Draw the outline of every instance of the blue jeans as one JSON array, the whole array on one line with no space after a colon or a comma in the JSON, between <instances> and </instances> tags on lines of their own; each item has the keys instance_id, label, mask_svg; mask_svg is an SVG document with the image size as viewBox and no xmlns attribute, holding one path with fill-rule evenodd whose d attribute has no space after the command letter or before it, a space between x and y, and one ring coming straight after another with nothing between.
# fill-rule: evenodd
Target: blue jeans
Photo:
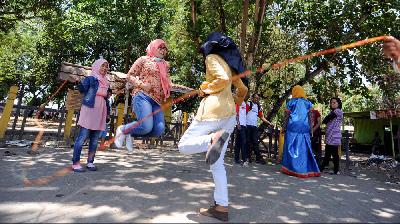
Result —
<instances>
[{"instance_id":1,"label":"blue jeans","mask_svg":"<svg viewBox=\"0 0 400 224\"><path fill-rule=\"evenodd\" d=\"M104 131L101 131L101 133L99 137L100 138L106 138L107 134L109 130L109 126L106 122L105 129Z\"/></svg>"},{"instance_id":2,"label":"blue jeans","mask_svg":"<svg viewBox=\"0 0 400 224\"><path fill-rule=\"evenodd\" d=\"M93 130L87 129L83 127L80 127L80 129L79 134L75 140L74 147L73 157L72 160L73 164L75 164L80 161L80 157L83 145L85 140L89 137L89 150L87 162L89 163L93 163L97 147L98 140L101 133L101 131L99 130Z\"/></svg>"},{"instance_id":3,"label":"blue jeans","mask_svg":"<svg viewBox=\"0 0 400 224\"><path fill-rule=\"evenodd\" d=\"M246 126L240 125L240 129L241 130L237 129L236 141L235 139L234 157L235 161L238 162L240 157L240 152L242 156L242 161L246 161L248 153L247 154L246 136Z\"/></svg>"},{"instance_id":4,"label":"blue jeans","mask_svg":"<svg viewBox=\"0 0 400 224\"><path fill-rule=\"evenodd\" d=\"M141 92L140 92L132 99L132 107L136 115L137 121L132 122L128 124L124 125L122 129L124 134L129 134L133 137L138 137L142 136L147 137L157 137L161 136L164 131L165 127L164 114L159 104L157 103L150 97ZM154 114L151 114L156 111L158 111Z\"/></svg>"}]
</instances>

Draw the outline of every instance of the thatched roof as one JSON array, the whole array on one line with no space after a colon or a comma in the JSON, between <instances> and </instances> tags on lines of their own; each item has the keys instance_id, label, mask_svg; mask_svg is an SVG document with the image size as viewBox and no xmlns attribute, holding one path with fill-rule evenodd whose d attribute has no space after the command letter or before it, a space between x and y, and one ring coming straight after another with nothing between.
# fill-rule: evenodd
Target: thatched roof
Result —
<instances>
[{"instance_id":1,"label":"thatched roof","mask_svg":"<svg viewBox=\"0 0 400 224\"><path fill-rule=\"evenodd\" d=\"M75 79L77 78L82 79L86 76L90 74L91 70L91 67L79 65L74 64L66 62L62 62L62 63L59 74L59 78L64 81L66 80L71 81L77 80ZM125 79L127 75L127 74L120 72L115 71L112 71L108 72L108 78L110 82L110 88L113 90L119 90L124 88L125 84ZM171 90L172 92L185 93L191 91L192 89L181 85L175 84L174 83Z\"/></svg>"}]
</instances>

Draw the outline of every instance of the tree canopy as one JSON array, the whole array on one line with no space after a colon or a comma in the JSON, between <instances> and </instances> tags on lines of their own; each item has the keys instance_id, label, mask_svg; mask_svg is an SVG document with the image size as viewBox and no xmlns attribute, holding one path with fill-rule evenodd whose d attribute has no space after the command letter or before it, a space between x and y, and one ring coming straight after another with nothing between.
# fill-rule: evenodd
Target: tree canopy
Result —
<instances>
[{"instance_id":1,"label":"tree canopy","mask_svg":"<svg viewBox=\"0 0 400 224\"><path fill-rule=\"evenodd\" d=\"M196 89L204 78L204 68L203 57L199 52L200 44L210 32L217 31L223 32L233 38L238 45L248 68L270 65L283 60L372 37L384 35L391 35L399 37L400 17L400 1L372 0L367 1L351 0L291 0L287 1L243 0L192 0L188 1L176 0L55 0L49 1L15 0L5 2L0 11L0 94L4 99L10 85L24 83L28 103L38 105L59 86L60 82L57 78L61 62L66 61L89 66L96 59L101 56L109 61L112 70L126 72L137 58L144 55L144 51L151 39L160 38L166 39L170 51L168 57L171 67L170 74L173 82L191 87ZM368 108L396 107L400 89L399 75L394 73L381 51L380 43L374 43L338 53L319 57L289 65L280 69L270 69L265 75L255 74L250 76L250 91L260 93L268 116L275 117L284 102L290 94L291 87L297 84L305 86L308 95L325 104L331 96L340 96L353 104L362 105L362 100L347 97L356 95L371 102L379 102ZM193 111L198 99L194 98L176 106L187 111ZM355 108L365 109L368 107L360 106Z\"/></svg>"}]
</instances>

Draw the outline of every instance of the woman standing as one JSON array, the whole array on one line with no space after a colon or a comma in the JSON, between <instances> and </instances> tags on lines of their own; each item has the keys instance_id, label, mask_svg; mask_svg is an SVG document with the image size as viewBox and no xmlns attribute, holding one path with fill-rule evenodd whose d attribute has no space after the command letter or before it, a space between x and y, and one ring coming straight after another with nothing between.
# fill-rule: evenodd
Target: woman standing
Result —
<instances>
[{"instance_id":1,"label":"woman standing","mask_svg":"<svg viewBox=\"0 0 400 224\"><path fill-rule=\"evenodd\" d=\"M311 139L310 141L311 130L310 111L312 107L312 103L306 99L306 95L304 90L301 86L297 85L292 88L292 98L286 105L285 116L283 128L285 135L282 164L281 171L286 174L302 178L320 176L320 172L311 147Z\"/></svg>"},{"instance_id":2,"label":"woman standing","mask_svg":"<svg viewBox=\"0 0 400 224\"><path fill-rule=\"evenodd\" d=\"M201 84L200 89L200 95L204 97L201 102L194 120L181 138L178 147L181 153L186 154L192 154L206 152L206 163L210 165L215 185L213 205L207 209L200 209L200 214L218 219L224 221L228 221L228 194L227 179L224 164L224 157L227 147L229 137L235 127L236 121L236 111L235 104L240 105L243 101L247 93L247 88L237 76L233 81L232 77L240 73L244 72L244 66L239 52L235 44L232 39L218 32L214 32L209 35L200 49L205 57L206 75L206 81ZM233 84L236 88L236 96L232 95L231 85Z\"/></svg>"},{"instance_id":3,"label":"woman standing","mask_svg":"<svg viewBox=\"0 0 400 224\"><path fill-rule=\"evenodd\" d=\"M74 145L74 149L72 161L73 163L72 168L74 172L84 172L85 170L80 164L80 156L84 142L89 136L89 150L86 168L92 171L96 171L97 167L93 164L98 142L101 132L105 130L106 125L107 111L106 101L107 91L109 87L109 82L106 75L109 68L108 62L104 59L97 59L92 65L92 70L91 74L83 79L78 86L79 91L84 94L78 124L80 128L79 134L76 139Z\"/></svg>"},{"instance_id":4,"label":"woman standing","mask_svg":"<svg viewBox=\"0 0 400 224\"><path fill-rule=\"evenodd\" d=\"M342 135L341 132L341 127L343 118L342 103L340 98L334 97L330 99L330 107L331 111L324 119L322 123L326 125L326 129L325 144L326 142L325 151L325 156L323 160L322 164L320 168L321 172L324 170L325 166L329 164L331 157L333 157L334 170L332 174L338 175L339 171L339 159L340 161L338 149L341 144Z\"/></svg>"}]
</instances>

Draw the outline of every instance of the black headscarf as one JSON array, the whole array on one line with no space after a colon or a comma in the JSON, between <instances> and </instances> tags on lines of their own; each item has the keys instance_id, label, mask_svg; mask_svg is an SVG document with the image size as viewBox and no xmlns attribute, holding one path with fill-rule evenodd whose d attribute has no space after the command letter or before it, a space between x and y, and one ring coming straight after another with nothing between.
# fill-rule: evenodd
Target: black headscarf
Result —
<instances>
[{"instance_id":1,"label":"black headscarf","mask_svg":"<svg viewBox=\"0 0 400 224\"><path fill-rule=\"evenodd\" d=\"M229 37L219 32L213 32L208 35L204 43L201 47L201 51L205 57L211 54L216 54L222 57L225 61L230 67L232 69L238 74L245 72L245 67L239 51L236 45L233 40ZM243 77L242 80L247 87L248 85L248 81L247 77Z\"/></svg>"}]
</instances>

